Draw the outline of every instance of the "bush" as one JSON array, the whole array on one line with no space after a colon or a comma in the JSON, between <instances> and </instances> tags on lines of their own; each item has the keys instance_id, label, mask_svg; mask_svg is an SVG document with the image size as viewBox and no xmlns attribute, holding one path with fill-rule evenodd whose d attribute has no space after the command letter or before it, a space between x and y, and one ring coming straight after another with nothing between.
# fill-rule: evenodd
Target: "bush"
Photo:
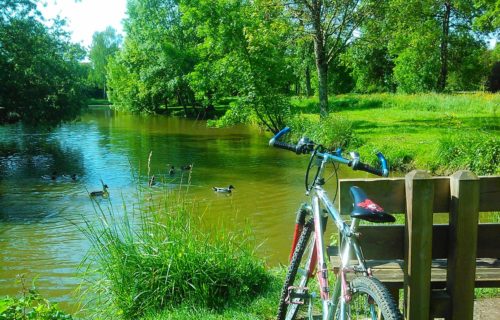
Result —
<instances>
[{"instance_id":1,"label":"bush","mask_svg":"<svg viewBox=\"0 0 500 320\"><path fill-rule=\"evenodd\" d=\"M26 288L24 278L21 278L22 288L22 297L19 298L7 297L0 298L0 320L29 320L69 320L73 319L71 315L65 313L58 309L57 305L51 303L40 295L34 286L30 289Z\"/></svg>"},{"instance_id":2,"label":"bush","mask_svg":"<svg viewBox=\"0 0 500 320\"><path fill-rule=\"evenodd\" d=\"M135 319L147 313L167 309L173 309L181 305L196 308L207 308L211 310L219 310L236 302L248 301L259 295L271 278L265 269L262 261L256 258L247 231L239 234L225 232L222 228L204 227L199 219L194 218L194 208L178 194L172 194L166 191L158 206L151 202L141 208L138 217L131 217L126 211L121 219L117 214L106 214L101 211L101 219L95 223L88 222L84 233L91 240L94 255L89 255L88 264L96 263L99 267L98 272L104 276L105 281L95 283L92 290L101 292L107 303L108 309L125 319Z\"/></svg>"},{"instance_id":3,"label":"bush","mask_svg":"<svg viewBox=\"0 0 500 320\"><path fill-rule=\"evenodd\" d=\"M437 158L437 164L446 169L447 173L462 169L468 169L479 175L496 174L500 174L500 138L476 131L465 134L454 135L441 139L439 143Z\"/></svg>"},{"instance_id":4,"label":"bush","mask_svg":"<svg viewBox=\"0 0 500 320\"><path fill-rule=\"evenodd\" d=\"M288 121L288 125L292 130L292 138L294 142L298 141L302 135L306 136L315 142L321 144L330 149L333 150L337 148L345 148L356 143L357 142L354 135L352 122L346 118L332 112L328 117L321 119L315 119L301 115L296 115Z\"/></svg>"}]
</instances>

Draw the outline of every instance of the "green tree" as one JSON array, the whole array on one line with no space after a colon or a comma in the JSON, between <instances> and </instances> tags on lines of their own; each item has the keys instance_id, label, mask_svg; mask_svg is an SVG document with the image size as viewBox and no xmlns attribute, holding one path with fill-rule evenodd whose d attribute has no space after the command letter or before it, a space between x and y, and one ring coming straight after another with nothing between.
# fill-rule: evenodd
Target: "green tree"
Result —
<instances>
[{"instance_id":1,"label":"green tree","mask_svg":"<svg viewBox=\"0 0 500 320\"><path fill-rule=\"evenodd\" d=\"M192 71L197 61L197 56L195 51L197 38L192 29L185 27L181 20L181 2L174 0L165 1L155 0L133 0L128 2L128 11L129 16L125 24L126 36L123 49L112 62L108 73L110 98L123 108L138 112L157 112L169 106L177 105L185 107L192 106L197 107L194 94L187 81L187 74Z\"/></svg>"},{"instance_id":2,"label":"green tree","mask_svg":"<svg viewBox=\"0 0 500 320\"><path fill-rule=\"evenodd\" d=\"M99 32L95 32L93 35L92 43L90 47L89 56L91 69L89 75L89 80L97 87L103 91L103 98L106 98L106 68L110 57L114 55L118 51L122 41L121 35L117 34L116 30L111 27L107 27L105 31Z\"/></svg>"},{"instance_id":3,"label":"green tree","mask_svg":"<svg viewBox=\"0 0 500 320\"><path fill-rule=\"evenodd\" d=\"M485 33L479 34L475 28L473 22L481 18L487 7L477 5L474 1L466 0L435 0L415 1L389 0L389 21L387 31L391 33L391 38L388 43L389 52L394 58L395 65L394 74L399 90L407 92L434 91L444 91L447 87L449 74L463 74L463 63L467 62L469 68L476 66L475 72L481 73L481 68L473 61L485 45L481 38ZM469 83L473 83L473 79L469 79ZM466 90L469 86L461 86ZM454 81L455 86L458 81Z\"/></svg>"},{"instance_id":4,"label":"green tree","mask_svg":"<svg viewBox=\"0 0 500 320\"><path fill-rule=\"evenodd\" d=\"M36 10L35 1L2 1L0 12L0 64L2 72L0 74L0 123L20 121L29 124L56 124L61 121L73 119L77 116L84 101L83 90L83 81L84 71L79 61L84 58L85 52L80 46L70 43L68 34L63 31L64 21L55 20L52 27L48 27L41 22L42 18Z\"/></svg>"},{"instance_id":5,"label":"green tree","mask_svg":"<svg viewBox=\"0 0 500 320\"><path fill-rule=\"evenodd\" d=\"M352 39L353 33L360 25L363 20L368 17L372 9L371 1L347 0L324 1L312 0L293 0L284 2L287 8L293 15L294 19L298 21L298 25L304 34L312 38L314 45L314 51L315 61L318 79L318 87L320 116L325 117L328 113L328 69L329 65L333 60L338 59L340 54L344 51L349 43Z\"/></svg>"},{"instance_id":6,"label":"green tree","mask_svg":"<svg viewBox=\"0 0 500 320\"><path fill-rule=\"evenodd\" d=\"M364 20L358 30L358 34L353 40L349 47L341 58L342 63L350 69L355 84L353 89L357 92L367 93L374 92L394 91L395 87L393 74L394 64L393 58L389 53L388 44L391 39L391 33L388 27L387 13L388 9L388 1L380 1L373 9L369 19Z\"/></svg>"},{"instance_id":7,"label":"green tree","mask_svg":"<svg viewBox=\"0 0 500 320\"><path fill-rule=\"evenodd\" d=\"M270 0L259 0L251 2L239 0L222 0L216 1L199 0L186 2L185 20L196 27L197 34L202 40L198 46L200 61L190 75L190 82L200 99L208 100L208 104L223 97L231 97L236 98L233 108L222 121L240 121L251 116L255 117L258 123L275 132L282 128L289 111L289 100L287 96L290 86L294 81L289 46L290 29L289 22L283 15L278 1Z\"/></svg>"}]
</instances>

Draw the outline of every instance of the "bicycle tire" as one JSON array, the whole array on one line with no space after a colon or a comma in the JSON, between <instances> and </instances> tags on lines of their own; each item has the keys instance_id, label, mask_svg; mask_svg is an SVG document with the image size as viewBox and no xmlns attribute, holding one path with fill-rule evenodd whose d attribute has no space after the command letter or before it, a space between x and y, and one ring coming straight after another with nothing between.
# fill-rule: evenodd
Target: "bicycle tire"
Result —
<instances>
[{"instance_id":1,"label":"bicycle tire","mask_svg":"<svg viewBox=\"0 0 500 320\"><path fill-rule=\"evenodd\" d=\"M353 320L360 319L373 319L396 320L402 320L403 318L392 296L385 286L376 278L363 276L354 278L350 283L350 287L352 295L351 301L346 305L347 311L347 319ZM339 308L338 306L335 319L339 318Z\"/></svg>"},{"instance_id":2,"label":"bicycle tire","mask_svg":"<svg viewBox=\"0 0 500 320\"><path fill-rule=\"evenodd\" d=\"M291 304L287 303L288 289L291 286L305 287L309 279L307 271L303 271L298 280L296 278L301 262L303 262L307 269L311 261L313 254L314 237L310 238L314 228L313 221L309 220L305 224L300 237L293 254L287 273L286 279L282 289L281 294L277 317L277 320L293 320L296 316L300 306L299 304ZM309 251L305 260L302 259L307 248Z\"/></svg>"}]
</instances>

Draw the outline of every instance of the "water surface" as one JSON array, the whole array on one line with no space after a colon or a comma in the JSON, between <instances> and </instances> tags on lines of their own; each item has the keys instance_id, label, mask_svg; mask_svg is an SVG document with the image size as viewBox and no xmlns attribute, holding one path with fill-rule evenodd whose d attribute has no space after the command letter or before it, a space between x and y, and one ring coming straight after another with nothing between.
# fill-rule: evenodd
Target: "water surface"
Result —
<instances>
[{"instance_id":1,"label":"water surface","mask_svg":"<svg viewBox=\"0 0 500 320\"><path fill-rule=\"evenodd\" d=\"M294 213L301 201L305 201L303 175L309 158L267 147L270 134L245 126L223 129L206 128L206 122L160 116L140 116L116 113L101 106L87 111L78 122L66 124L50 132L29 131L19 126L0 127L0 295L17 294L21 288L15 281L17 274L26 274L28 280L37 277L36 285L44 295L71 307L72 292L81 281L76 269L90 246L79 230L85 216L90 220L96 215L87 192L101 189L100 179L110 187L110 200L118 210L123 203L138 201L134 196L138 180L141 187L147 188L148 172L174 189L189 174L180 170L180 166L192 164L190 197L205 210L203 218L208 225L219 226L221 222L236 231L250 225L260 246L258 253L271 265L286 262L294 221ZM236 187L231 196L216 194L211 190L211 186L226 186L231 184ZM78 175L76 182L62 175ZM176 168L173 177L168 174L171 165ZM55 171L57 178L52 181L51 176ZM151 157L148 169L148 159L151 151Z\"/></svg>"}]
</instances>

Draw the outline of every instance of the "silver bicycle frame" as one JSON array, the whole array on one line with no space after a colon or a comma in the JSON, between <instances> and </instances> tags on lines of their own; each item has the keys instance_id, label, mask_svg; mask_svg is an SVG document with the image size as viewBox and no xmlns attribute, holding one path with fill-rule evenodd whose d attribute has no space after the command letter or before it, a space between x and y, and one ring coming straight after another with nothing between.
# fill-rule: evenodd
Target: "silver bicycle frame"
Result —
<instances>
[{"instance_id":1,"label":"silver bicycle frame","mask_svg":"<svg viewBox=\"0 0 500 320\"><path fill-rule=\"evenodd\" d=\"M338 301L340 304L340 319L345 320L348 303L345 299L350 296L346 283L345 272L354 271L349 262L353 251L358 262L356 270L362 272L367 272L365 261L363 254L356 235L356 231L359 224L359 219L352 219L350 227L346 224L328 196L327 192L319 185L315 185L312 190L312 210L314 223L316 251L318 259L317 264L317 275L320 288L320 296L322 300L323 320L333 320ZM340 248L341 258L341 263L338 273L333 292L330 297L328 282L328 264L325 248L323 234L324 227L321 206L326 210L340 232L342 234L343 244ZM327 163L327 159L323 159L319 171L318 178L322 177L325 164Z\"/></svg>"}]
</instances>

